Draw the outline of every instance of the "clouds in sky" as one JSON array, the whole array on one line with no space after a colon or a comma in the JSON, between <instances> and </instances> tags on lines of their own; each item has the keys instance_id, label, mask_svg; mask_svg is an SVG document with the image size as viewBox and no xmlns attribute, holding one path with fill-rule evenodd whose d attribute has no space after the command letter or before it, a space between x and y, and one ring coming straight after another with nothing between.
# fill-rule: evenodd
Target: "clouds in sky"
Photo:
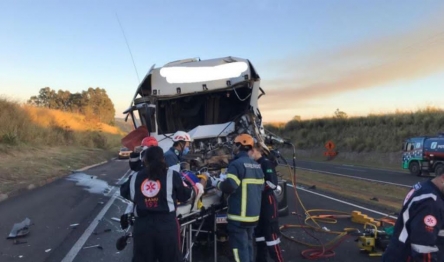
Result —
<instances>
[{"instance_id":1,"label":"clouds in sky","mask_svg":"<svg viewBox=\"0 0 444 262\"><path fill-rule=\"evenodd\" d=\"M267 95L261 98L261 111L280 110L289 105L322 99L346 92L373 88L400 80L405 81L426 77L444 70L444 24L440 17L433 17L418 26L400 34L391 35L362 41L334 50L327 50L302 57L294 57L272 61L271 66L280 68L281 77L273 79L263 79L263 85L266 89Z\"/></svg>"}]
</instances>

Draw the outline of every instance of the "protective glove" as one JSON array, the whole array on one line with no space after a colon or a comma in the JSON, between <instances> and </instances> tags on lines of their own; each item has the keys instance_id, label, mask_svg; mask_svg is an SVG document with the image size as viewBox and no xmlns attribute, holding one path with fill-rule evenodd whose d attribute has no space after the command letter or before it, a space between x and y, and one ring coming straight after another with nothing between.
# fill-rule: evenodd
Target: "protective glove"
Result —
<instances>
[{"instance_id":1,"label":"protective glove","mask_svg":"<svg viewBox=\"0 0 444 262\"><path fill-rule=\"evenodd\" d=\"M222 181L220 179L213 176L210 176L211 184L213 187L217 187L217 184Z\"/></svg>"},{"instance_id":2,"label":"protective glove","mask_svg":"<svg viewBox=\"0 0 444 262\"><path fill-rule=\"evenodd\" d=\"M227 174L223 173L222 173L219 175L220 181L224 181L227 177Z\"/></svg>"}]
</instances>

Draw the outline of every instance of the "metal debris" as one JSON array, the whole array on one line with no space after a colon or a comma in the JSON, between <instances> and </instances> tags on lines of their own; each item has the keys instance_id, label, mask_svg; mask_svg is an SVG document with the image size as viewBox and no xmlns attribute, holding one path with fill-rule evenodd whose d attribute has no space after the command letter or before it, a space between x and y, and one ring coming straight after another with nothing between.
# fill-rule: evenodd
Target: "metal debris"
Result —
<instances>
[{"instance_id":1,"label":"metal debris","mask_svg":"<svg viewBox=\"0 0 444 262\"><path fill-rule=\"evenodd\" d=\"M93 232L94 235L97 235L103 233L110 232L113 230L111 229L107 228L109 229L102 230L104 231L97 232Z\"/></svg>"},{"instance_id":2,"label":"metal debris","mask_svg":"<svg viewBox=\"0 0 444 262\"><path fill-rule=\"evenodd\" d=\"M80 224L78 223L74 224L72 224L69 226L74 228L78 226Z\"/></svg>"},{"instance_id":3,"label":"metal debris","mask_svg":"<svg viewBox=\"0 0 444 262\"><path fill-rule=\"evenodd\" d=\"M44 251L47 253L51 251L51 250L52 249L48 249Z\"/></svg>"},{"instance_id":4,"label":"metal debris","mask_svg":"<svg viewBox=\"0 0 444 262\"><path fill-rule=\"evenodd\" d=\"M28 234L29 232L29 227L31 223L31 219L27 218L26 219L19 223L14 224L14 225L8 237L6 238L9 239L24 236Z\"/></svg>"},{"instance_id":5,"label":"metal debris","mask_svg":"<svg viewBox=\"0 0 444 262\"><path fill-rule=\"evenodd\" d=\"M85 247L82 249L96 248L103 250L103 247L99 245L94 245L92 246Z\"/></svg>"},{"instance_id":6,"label":"metal debris","mask_svg":"<svg viewBox=\"0 0 444 262\"><path fill-rule=\"evenodd\" d=\"M28 242L26 241L22 241L15 239L13 243L14 245L25 244Z\"/></svg>"},{"instance_id":7,"label":"metal debris","mask_svg":"<svg viewBox=\"0 0 444 262\"><path fill-rule=\"evenodd\" d=\"M122 221L119 219L121 218L112 217L111 220L118 222Z\"/></svg>"}]
</instances>

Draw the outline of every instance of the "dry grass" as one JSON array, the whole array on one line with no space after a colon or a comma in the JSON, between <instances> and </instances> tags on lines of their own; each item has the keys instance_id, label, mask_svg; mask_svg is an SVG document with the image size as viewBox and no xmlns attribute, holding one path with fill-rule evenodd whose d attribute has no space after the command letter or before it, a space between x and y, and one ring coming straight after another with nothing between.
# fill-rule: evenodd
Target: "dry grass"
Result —
<instances>
[{"instance_id":1,"label":"dry grass","mask_svg":"<svg viewBox=\"0 0 444 262\"><path fill-rule=\"evenodd\" d=\"M60 111L21 105L15 102L0 98L0 193L5 194L27 187L31 184L36 186L44 184L49 180L68 173L72 170L104 161L116 155L121 145L120 141L124 134L119 128L96 122L86 121L84 116Z\"/></svg>"},{"instance_id":2,"label":"dry grass","mask_svg":"<svg viewBox=\"0 0 444 262\"><path fill-rule=\"evenodd\" d=\"M121 134L122 132L118 127L112 126L102 123L96 123L86 120L86 116L77 114L44 108L35 107L26 105L22 107L30 117L33 122L43 127L47 128L55 125L62 128L69 129L75 131L89 131L93 130L113 134Z\"/></svg>"},{"instance_id":3,"label":"dry grass","mask_svg":"<svg viewBox=\"0 0 444 262\"><path fill-rule=\"evenodd\" d=\"M315 185L316 189L352 200L358 201L362 203L380 207L392 212L399 212L403 200L408 192L408 188L399 187L395 186L353 179L344 177L340 177L308 171L298 170L297 173L296 184L309 187ZM287 167L278 167L277 170L281 174L287 179L291 181L291 178ZM370 200L375 197L379 200L378 201Z\"/></svg>"},{"instance_id":4,"label":"dry grass","mask_svg":"<svg viewBox=\"0 0 444 262\"><path fill-rule=\"evenodd\" d=\"M52 146L81 146L94 148L109 149L116 146L120 143L120 139L124 134L120 129L101 123L86 121L83 116L49 109L27 106L23 106L15 102L0 98L0 138L0 145L19 146L26 145L41 146L39 145Z\"/></svg>"},{"instance_id":5,"label":"dry grass","mask_svg":"<svg viewBox=\"0 0 444 262\"><path fill-rule=\"evenodd\" d=\"M16 190L26 188L30 185L39 186L51 181L52 179L60 177L69 173L73 170L107 160L116 155L116 152L111 152L107 150L75 147L22 147L19 149L13 149L6 154L2 154L0 161L0 194L7 194Z\"/></svg>"},{"instance_id":6,"label":"dry grass","mask_svg":"<svg viewBox=\"0 0 444 262\"><path fill-rule=\"evenodd\" d=\"M267 125L266 128L272 132L289 139L296 145L298 149L314 149L325 150L324 145L328 140L332 140L336 144L338 152L354 152L358 153L367 152L400 152L403 140L414 136L435 135L439 132L444 132L444 110L436 108L426 108L415 112L403 112L399 111L391 114L371 115L366 117L340 118L327 118L299 121L295 120L288 122L285 126L279 125Z\"/></svg>"}]
</instances>

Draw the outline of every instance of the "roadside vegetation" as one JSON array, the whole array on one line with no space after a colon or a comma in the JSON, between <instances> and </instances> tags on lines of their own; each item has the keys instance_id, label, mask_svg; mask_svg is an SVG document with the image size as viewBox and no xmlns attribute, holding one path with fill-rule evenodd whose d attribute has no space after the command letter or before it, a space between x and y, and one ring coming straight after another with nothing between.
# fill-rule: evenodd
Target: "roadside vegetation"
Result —
<instances>
[{"instance_id":1,"label":"roadside vegetation","mask_svg":"<svg viewBox=\"0 0 444 262\"><path fill-rule=\"evenodd\" d=\"M401 150L404 139L415 136L436 135L440 132L444 132L444 110L436 108L429 107L415 112L398 112L376 115L369 115L365 117L347 117L346 113L338 110L329 118L302 120L297 116L287 123L266 124L265 128L274 133L293 142L297 149L299 158L318 160L327 158L322 155L326 150L324 146L327 141L333 141L339 154L335 160L342 162L375 165L383 167L401 167Z\"/></svg>"},{"instance_id":2,"label":"roadside vegetation","mask_svg":"<svg viewBox=\"0 0 444 262\"><path fill-rule=\"evenodd\" d=\"M410 189L397 186L371 182L344 177L342 177L315 172L302 170L297 170L296 177L296 185L306 188L315 187L312 190L319 192L323 192L337 197L341 199L345 199L367 205L378 207L388 213L392 213L399 212L403 201L409 190ZM287 167L277 167L277 170L290 184L293 180ZM288 189L288 194L294 194L293 190ZM315 209L318 207L310 207L310 209Z\"/></svg>"},{"instance_id":3,"label":"roadside vegetation","mask_svg":"<svg viewBox=\"0 0 444 262\"><path fill-rule=\"evenodd\" d=\"M31 188L44 184L50 180L67 174L73 170L107 160L117 155L120 145L121 138L126 134L118 126L113 126L114 122L107 118L107 124L98 121L99 114L89 113L85 114L68 112L68 110L53 109L43 106L29 103L23 104L0 97L0 195L8 194L22 188Z\"/></svg>"}]
</instances>

